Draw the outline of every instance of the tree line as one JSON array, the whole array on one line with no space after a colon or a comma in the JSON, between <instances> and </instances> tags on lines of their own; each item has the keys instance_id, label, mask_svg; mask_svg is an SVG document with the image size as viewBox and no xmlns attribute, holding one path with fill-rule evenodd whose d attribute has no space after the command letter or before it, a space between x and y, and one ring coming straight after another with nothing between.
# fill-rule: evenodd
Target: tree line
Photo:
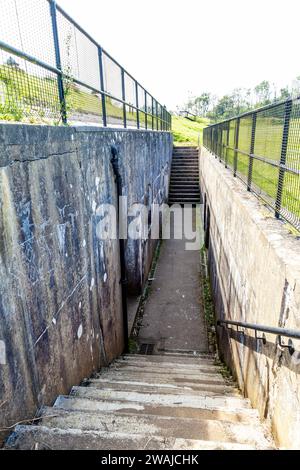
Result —
<instances>
[{"instance_id":1,"label":"tree line","mask_svg":"<svg viewBox=\"0 0 300 470\"><path fill-rule=\"evenodd\" d=\"M265 106L274 102L286 100L291 96L300 95L300 76L296 78L291 87L287 86L277 90L274 84L271 84L268 80L264 80L252 89L238 88L234 89L231 93L225 95L219 98L208 92L204 92L199 96L190 98L184 106L184 110L188 111L200 117L205 117L214 121L218 121L227 119L259 107Z\"/></svg>"}]
</instances>

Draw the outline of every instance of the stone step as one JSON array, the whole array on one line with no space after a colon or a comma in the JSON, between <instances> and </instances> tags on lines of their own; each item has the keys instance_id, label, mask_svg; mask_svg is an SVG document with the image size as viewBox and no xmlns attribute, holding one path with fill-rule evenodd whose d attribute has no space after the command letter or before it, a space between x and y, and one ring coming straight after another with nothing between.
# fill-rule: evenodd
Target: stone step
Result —
<instances>
[{"instance_id":1,"label":"stone step","mask_svg":"<svg viewBox=\"0 0 300 470\"><path fill-rule=\"evenodd\" d=\"M112 451L117 450L135 450L139 449L148 450L188 450L193 449L202 450L254 450L254 445L223 442L179 439L173 437L167 438L160 436L144 434L136 434L132 435L127 433L115 432L112 433L100 431L84 431L76 429L70 429L66 430L41 426L22 426L17 426L16 430L7 441L6 448L17 450L104 450Z\"/></svg>"},{"instance_id":2,"label":"stone step","mask_svg":"<svg viewBox=\"0 0 300 470\"><path fill-rule=\"evenodd\" d=\"M210 401L204 407L182 406L178 404L178 396L177 402L164 404L141 402L137 401L92 399L79 397L65 396L61 395L56 399L53 409L55 415L56 408L68 411L88 411L94 413L110 412L116 415L126 412L126 413L143 415L144 414L159 416L184 417L188 418L203 419L225 420L230 422L257 423L259 419L257 411L250 408L238 408L234 407L213 405Z\"/></svg>"},{"instance_id":3,"label":"stone step","mask_svg":"<svg viewBox=\"0 0 300 470\"><path fill-rule=\"evenodd\" d=\"M166 367L164 368L177 367L187 369L187 368L191 369L202 370L211 370L218 373L218 367L215 365L213 360L209 360L205 361L202 360L198 361L190 361L184 358L180 361L172 360L173 359L168 357L141 355L142 356L135 355L137 356L123 356L119 359L115 360L112 364L123 364L148 366L157 367Z\"/></svg>"},{"instance_id":4,"label":"stone step","mask_svg":"<svg viewBox=\"0 0 300 470\"><path fill-rule=\"evenodd\" d=\"M169 189L169 193L170 195L172 194L191 193L195 193L200 196L200 191L197 185L193 186L191 186L188 188L183 188L179 186L179 187L175 185L171 185Z\"/></svg>"},{"instance_id":5,"label":"stone step","mask_svg":"<svg viewBox=\"0 0 300 470\"><path fill-rule=\"evenodd\" d=\"M180 195L189 194L191 195L200 197L200 190L196 187L197 188L192 188L182 189L171 186L169 192L169 197Z\"/></svg>"},{"instance_id":6,"label":"stone step","mask_svg":"<svg viewBox=\"0 0 300 470\"><path fill-rule=\"evenodd\" d=\"M171 383L175 385L185 383L193 383L201 385L209 384L210 385L223 385L231 382L225 380L220 374L218 375L198 373L193 375L188 373L184 374L178 374L171 372L166 373L163 371L154 372L145 368L144 370L133 369L129 370L115 370L113 371L109 369L100 371L102 372L94 377L96 378L112 380L123 378L128 381L137 379L145 382L149 381L149 379L156 383L156 381L160 383Z\"/></svg>"},{"instance_id":7,"label":"stone step","mask_svg":"<svg viewBox=\"0 0 300 470\"><path fill-rule=\"evenodd\" d=\"M122 360L134 361L145 362L157 363L158 362L170 364L180 364L189 365L193 364L198 365L208 365L215 366L215 358L213 355L205 354L194 354L187 353L179 355L178 353L166 352L165 354L157 355L159 354L152 355L132 354L121 356Z\"/></svg>"},{"instance_id":8,"label":"stone step","mask_svg":"<svg viewBox=\"0 0 300 470\"><path fill-rule=\"evenodd\" d=\"M58 428L62 430L75 429L79 429L83 431L100 431L110 433L127 433L128 435L145 434L150 436L157 435L169 438L171 437L176 438L206 440L209 441L213 437L215 441L248 444L264 447L270 445L264 434L263 429L258 425L233 423L229 421L210 420L189 418L178 418L162 416L144 415L122 414L115 416L111 413L94 414L94 413L76 411L68 412L61 410L57 410L53 414L53 408L46 408L42 410L42 425L51 428Z\"/></svg>"},{"instance_id":9,"label":"stone step","mask_svg":"<svg viewBox=\"0 0 300 470\"><path fill-rule=\"evenodd\" d=\"M200 203L200 200L198 199L193 199L195 200L189 199L185 200L179 199L170 199L168 202L168 204L172 206L174 205L178 205L183 206L188 204L189 205L196 205Z\"/></svg>"},{"instance_id":10,"label":"stone step","mask_svg":"<svg viewBox=\"0 0 300 470\"><path fill-rule=\"evenodd\" d=\"M112 374L117 371L123 373L140 373L142 377L145 374L151 374L154 376L161 374L166 377L187 377L211 381L213 380L224 381L223 376L217 368L201 366L191 367L186 367L182 364L177 366L175 364L165 367L164 364L151 364L147 365L138 362L134 363L123 361L119 361L111 364L110 368L103 368L100 372L99 376L110 373Z\"/></svg>"},{"instance_id":11,"label":"stone step","mask_svg":"<svg viewBox=\"0 0 300 470\"><path fill-rule=\"evenodd\" d=\"M123 391L116 391L112 392L104 390L100 390L93 387L86 387L74 386L71 391L70 396L74 397L87 398L93 400L108 400L125 401L129 404L131 402L136 402L161 406L174 406L200 408L211 407L223 408L228 407L250 409L250 404L249 400L240 397L224 396L209 396L198 394L196 395L187 393L183 396L179 396L175 393L165 394L155 394L139 392Z\"/></svg>"},{"instance_id":12,"label":"stone step","mask_svg":"<svg viewBox=\"0 0 300 470\"><path fill-rule=\"evenodd\" d=\"M195 204L200 203L200 199L201 198L197 197L194 198L190 196L188 197L178 196L174 197L174 196L169 198L169 203L176 204L174 203L183 204Z\"/></svg>"},{"instance_id":13,"label":"stone step","mask_svg":"<svg viewBox=\"0 0 300 470\"><path fill-rule=\"evenodd\" d=\"M159 348L157 354L160 357L165 357L167 356L175 358L175 357L185 359L185 358L202 359L214 359L214 356L210 353L203 352L202 350L177 349L161 348Z\"/></svg>"},{"instance_id":14,"label":"stone step","mask_svg":"<svg viewBox=\"0 0 300 470\"><path fill-rule=\"evenodd\" d=\"M117 391L124 392L128 391L130 392L149 393L153 394L157 393L162 394L175 394L179 396L188 394L195 396L225 396L240 397L238 390L224 385L202 385L202 387L191 384L191 386L185 385L184 387L182 384L178 385L154 382L156 383L149 383L142 381L135 380L131 381L119 381L95 379L91 379L88 383L88 388L92 387L98 389L112 392Z\"/></svg>"}]
</instances>

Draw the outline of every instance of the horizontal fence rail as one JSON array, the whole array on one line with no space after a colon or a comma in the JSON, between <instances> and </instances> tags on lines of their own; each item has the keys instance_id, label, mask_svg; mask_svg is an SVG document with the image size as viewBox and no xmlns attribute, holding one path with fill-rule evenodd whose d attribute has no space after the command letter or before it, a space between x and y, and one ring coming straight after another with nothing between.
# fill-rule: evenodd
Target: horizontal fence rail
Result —
<instances>
[{"instance_id":1,"label":"horizontal fence rail","mask_svg":"<svg viewBox=\"0 0 300 470\"><path fill-rule=\"evenodd\" d=\"M204 129L203 143L205 147L224 163L226 167L231 169L234 176L239 177L247 187L248 191L252 191L258 196L273 210L277 218L283 218L300 232L300 98L298 97L264 107L210 126Z\"/></svg>"},{"instance_id":2,"label":"horizontal fence rail","mask_svg":"<svg viewBox=\"0 0 300 470\"><path fill-rule=\"evenodd\" d=\"M0 0L0 121L19 121L23 122L65 124L69 122L73 124L91 124L114 127L134 128L150 130L169 131L171 127L171 114L144 88L107 52L86 32L53 0Z\"/></svg>"}]
</instances>

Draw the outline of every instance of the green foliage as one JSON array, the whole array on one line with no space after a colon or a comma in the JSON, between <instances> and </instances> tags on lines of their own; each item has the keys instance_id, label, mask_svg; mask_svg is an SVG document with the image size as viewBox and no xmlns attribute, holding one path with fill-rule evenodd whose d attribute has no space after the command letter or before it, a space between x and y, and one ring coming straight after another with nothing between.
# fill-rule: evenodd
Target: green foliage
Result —
<instances>
[{"instance_id":1,"label":"green foliage","mask_svg":"<svg viewBox=\"0 0 300 470\"><path fill-rule=\"evenodd\" d=\"M218 98L207 92L203 93L197 97L190 97L187 103L184 104L182 109L188 111L201 117L206 117L215 122L221 121L244 113L253 109L267 105L273 102L286 100L293 94L299 94L300 86L300 77L297 77L292 88L286 87L281 88L279 94L276 90L275 85L265 79L252 89L236 88L230 93Z\"/></svg>"}]
</instances>

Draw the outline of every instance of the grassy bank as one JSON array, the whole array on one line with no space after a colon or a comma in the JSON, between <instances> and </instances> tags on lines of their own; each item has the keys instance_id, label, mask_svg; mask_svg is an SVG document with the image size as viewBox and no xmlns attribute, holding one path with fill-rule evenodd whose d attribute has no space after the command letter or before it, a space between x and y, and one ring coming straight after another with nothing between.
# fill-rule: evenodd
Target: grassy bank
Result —
<instances>
[{"instance_id":1,"label":"grassy bank","mask_svg":"<svg viewBox=\"0 0 300 470\"><path fill-rule=\"evenodd\" d=\"M174 138L174 145L178 146L183 145L198 145L199 137L200 133L200 143L202 143L203 137L203 129L209 125L209 120L204 118L201 119L197 122L191 121L186 118L177 116L172 116L172 127Z\"/></svg>"}]
</instances>

